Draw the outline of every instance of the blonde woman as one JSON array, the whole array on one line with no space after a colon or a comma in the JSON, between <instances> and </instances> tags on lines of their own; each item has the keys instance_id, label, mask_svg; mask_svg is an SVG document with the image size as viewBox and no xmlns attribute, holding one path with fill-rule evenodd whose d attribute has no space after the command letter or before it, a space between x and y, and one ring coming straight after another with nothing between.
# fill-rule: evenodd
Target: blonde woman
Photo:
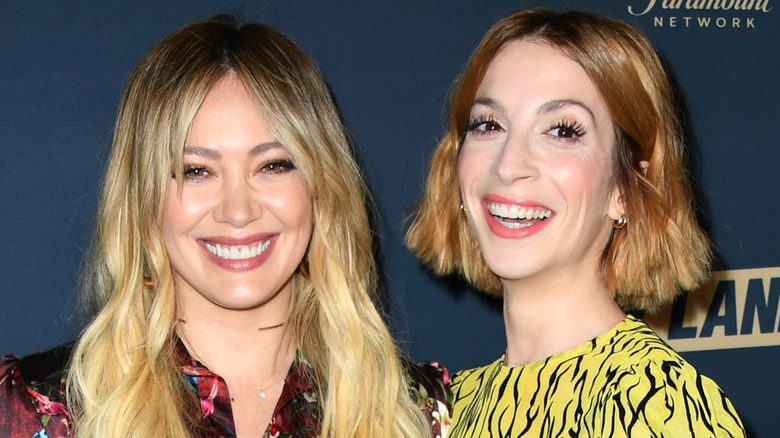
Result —
<instances>
[{"instance_id":1,"label":"blonde woman","mask_svg":"<svg viewBox=\"0 0 780 438\"><path fill-rule=\"evenodd\" d=\"M544 9L531 9L508 16L492 26L472 56L452 96L448 130L433 155L426 191L408 235L408 244L437 274L460 273L477 288L503 298L507 345L505 354L489 365L459 372L453 378L454 400L450 437L711 437L744 436L743 426L731 403L713 381L701 375L639 319L626 315L626 310L651 310L675 297L680 289L692 289L706 276L710 253L707 239L697 225L684 160L683 136L673 108L669 80L652 46L640 32L622 21L580 12L557 13Z\"/></svg>"},{"instance_id":2,"label":"blonde woman","mask_svg":"<svg viewBox=\"0 0 780 438\"><path fill-rule=\"evenodd\" d=\"M153 47L134 70L123 96L101 196L97 232L89 266L87 297L97 312L76 343L26 358L5 357L0 372L0 435L18 437L256 437L418 437L440 434L448 416L446 371L434 364L415 366L403 361L371 298L376 292L376 272L366 208L369 197L325 83L313 62L287 37L261 24L239 26L226 16L180 28Z\"/></svg>"}]
</instances>

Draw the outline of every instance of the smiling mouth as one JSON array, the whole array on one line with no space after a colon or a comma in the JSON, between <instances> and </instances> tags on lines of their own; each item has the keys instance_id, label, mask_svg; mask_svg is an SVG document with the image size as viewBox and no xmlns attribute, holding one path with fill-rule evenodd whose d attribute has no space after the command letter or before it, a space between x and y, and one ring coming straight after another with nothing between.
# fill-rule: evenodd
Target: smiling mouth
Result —
<instances>
[{"instance_id":1,"label":"smiling mouth","mask_svg":"<svg viewBox=\"0 0 780 438\"><path fill-rule=\"evenodd\" d=\"M502 225L508 228L513 229L521 228L530 226L546 220L552 215L552 211L548 209L536 207L525 207L516 205L487 202L486 206L491 215Z\"/></svg>"},{"instance_id":2,"label":"smiling mouth","mask_svg":"<svg viewBox=\"0 0 780 438\"><path fill-rule=\"evenodd\" d=\"M255 257L261 254L269 247L271 241L270 239L266 241L255 245L249 246L240 245L238 246L233 246L205 243L205 246L208 251L216 256L226 260L242 260Z\"/></svg>"}]
</instances>

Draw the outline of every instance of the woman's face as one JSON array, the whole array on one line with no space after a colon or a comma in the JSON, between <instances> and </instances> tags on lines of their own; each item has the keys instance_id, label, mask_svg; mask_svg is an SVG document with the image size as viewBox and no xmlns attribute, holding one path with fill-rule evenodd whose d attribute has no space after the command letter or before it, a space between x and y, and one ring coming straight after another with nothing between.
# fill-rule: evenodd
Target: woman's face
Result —
<instances>
[{"instance_id":1,"label":"woman's face","mask_svg":"<svg viewBox=\"0 0 780 438\"><path fill-rule=\"evenodd\" d=\"M262 307L271 301L285 307L291 290L291 280L304 255L312 233L312 205L301 175L295 168L287 151L273 136L254 101L235 76L227 76L217 82L207 94L191 125L183 155L183 185L180 193L175 179L170 180L163 214L162 235L173 271L177 298L185 308L246 310Z\"/></svg>"},{"instance_id":2,"label":"woman's face","mask_svg":"<svg viewBox=\"0 0 780 438\"><path fill-rule=\"evenodd\" d=\"M508 43L493 59L479 88L470 112L466 135L460 150L458 170L464 208L487 264L504 282L534 277L558 281L597 273L600 256L610 237L610 219L619 217L619 193L611 185L612 157L615 140L612 121L597 91L580 65L551 46L520 40Z\"/></svg>"}]
</instances>

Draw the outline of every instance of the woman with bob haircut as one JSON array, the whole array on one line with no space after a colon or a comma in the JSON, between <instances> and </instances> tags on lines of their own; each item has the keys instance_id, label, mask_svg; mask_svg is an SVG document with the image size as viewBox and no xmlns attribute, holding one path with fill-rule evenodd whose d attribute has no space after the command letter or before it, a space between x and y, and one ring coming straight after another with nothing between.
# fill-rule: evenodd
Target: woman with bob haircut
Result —
<instances>
[{"instance_id":1,"label":"woman with bob haircut","mask_svg":"<svg viewBox=\"0 0 780 438\"><path fill-rule=\"evenodd\" d=\"M673 106L669 79L651 44L639 31L622 21L582 12L559 13L537 7L515 13L495 23L483 38L460 77L452 97L447 131L434 152L425 191L407 235L407 244L437 275L460 274L476 288L503 298L507 346L505 354L492 364L456 373L452 381L454 397L450 437L541 436L615 437L674 436L744 436L744 428L730 401L713 381L701 375L630 311L651 311L674 298L680 290L692 290L706 277L711 255L707 239L696 222L690 185L685 169L683 133Z\"/></svg>"},{"instance_id":2,"label":"woman with bob haircut","mask_svg":"<svg viewBox=\"0 0 780 438\"><path fill-rule=\"evenodd\" d=\"M220 16L181 28L157 43L133 70L121 102L99 206L98 226L86 272L85 296L95 314L77 342L21 359L6 355L0 369L0 435L18 437L281 437L419 437L446 433L449 384L446 371L434 364L412 365L403 360L373 301L378 286L367 207L372 204L332 98L315 64L286 36L262 24L237 25L230 17Z\"/></svg>"}]
</instances>

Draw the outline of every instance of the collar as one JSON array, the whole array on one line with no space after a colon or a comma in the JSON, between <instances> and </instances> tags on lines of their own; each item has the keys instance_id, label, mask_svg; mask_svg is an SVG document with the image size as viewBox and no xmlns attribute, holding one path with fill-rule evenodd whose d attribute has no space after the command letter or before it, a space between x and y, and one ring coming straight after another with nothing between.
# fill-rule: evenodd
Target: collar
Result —
<instances>
[{"instance_id":1,"label":"collar","mask_svg":"<svg viewBox=\"0 0 780 438\"><path fill-rule=\"evenodd\" d=\"M183 377L188 386L197 396L200 401L204 419L211 415L221 407L231 413L229 395L225 381L222 377L213 372L200 362L191 356L181 339L176 336L175 353L175 359L180 368ZM304 351L299 350L289 369L281 395L274 410L274 418L289 405L302 397L309 401L316 400L316 384L313 369L307 355Z\"/></svg>"}]
</instances>

